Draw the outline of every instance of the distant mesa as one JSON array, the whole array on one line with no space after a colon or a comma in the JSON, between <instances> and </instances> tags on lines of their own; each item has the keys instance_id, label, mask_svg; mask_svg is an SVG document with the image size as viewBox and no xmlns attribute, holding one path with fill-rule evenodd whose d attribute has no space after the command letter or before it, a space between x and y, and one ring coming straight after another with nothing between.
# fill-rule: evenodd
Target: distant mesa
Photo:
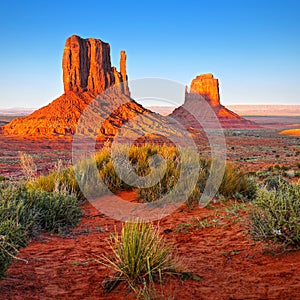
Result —
<instances>
[{"instance_id":1,"label":"distant mesa","mask_svg":"<svg viewBox=\"0 0 300 300\"><path fill-rule=\"evenodd\" d=\"M206 101L214 112L223 128L258 128L259 126L253 122L245 119L221 105L219 90L219 81L211 74L202 74L193 79L191 83L190 88L186 87L185 96L185 101L183 105L175 109L170 115L171 117L176 119L187 127L192 127L197 128L202 127L197 119L189 112L196 112L199 114L199 109L204 111L200 112L203 115L207 114L209 116L205 110L204 105L201 105L201 101ZM214 127L214 124L209 125ZM213 123L216 120L212 120Z\"/></svg>"}]
</instances>

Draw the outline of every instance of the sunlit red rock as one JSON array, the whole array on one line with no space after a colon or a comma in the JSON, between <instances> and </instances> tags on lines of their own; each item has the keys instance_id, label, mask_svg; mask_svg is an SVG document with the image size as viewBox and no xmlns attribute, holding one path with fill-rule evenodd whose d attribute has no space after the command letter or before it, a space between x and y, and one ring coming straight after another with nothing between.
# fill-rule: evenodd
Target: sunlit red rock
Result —
<instances>
[{"instance_id":1,"label":"sunlit red rock","mask_svg":"<svg viewBox=\"0 0 300 300\"><path fill-rule=\"evenodd\" d=\"M112 68L110 53L110 45L98 39L83 39L78 36L74 35L66 40L63 56L62 69L63 67L63 73L64 91L67 92L71 91L76 92L90 92L95 95L101 93L112 85L127 81L126 68L126 55L124 51L121 52L121 62L120 60L121 69L119 73L114 66ZM129 91L127 87L125 94L129 95Z\"/></svg>"},{"instance_id":2,"label":"sunlit red rock","mask_svg":"<svg viewBox=\"0 0 300 300\"><path fill-rule=\"evenodd\" d=\"M186 86L185 97L185 103L181 106L175 109L170 115L171 117L176 119L188 128L202 128L205 126L217 128L216 121L213 114L218 118L220 125L224 128L255 128L259 127L255 123L245 119L221 105L220 100L218 79L215 79L212 74L201 74L191 81L190 90ZM204 117L205 121L204 124L198 121ZM203 105L207 102L209 106ZM200 116L200 119L196 116Z\"/></svg>"},{"instance_id":3,"label":"sunlit red rock","mask_svg":"<svg viewBox=\"0 0 300 300\"><path fill-rule=\"evenodd\" d=\"M130 98L130 93L127 82L126 63L126 55L125 51L121 51L120 56L120 71L115 67L111 65L110 50L110 45L98 39L83 39L78 36L74 35L66 40L63 56L62 64L63 72L64 94L46 106L39 109L28 116L23 118L19 118L14 120L3 128L3 132L10 135L31 136L44 136L44 137L73 135L76 131L78 122L82 114L91 102L95 103L90 119L86 118L85 125L87 131L98 130L100 134L107 135L115 135L124 122L137 115L151 112L145 109ZM95 99L110 87L112 92L101 97L98 103ZM119 107L117 111L111 114L109 112L115 106ZM99 120L98 124L94 123Z\"/></svg>"},{"instance_id":4,"label":"sunlit red rock","mask_svg":"<svg viewBox=\"0 0 300 300\"><path fill-rule=\"evenodd\" d=\"M220 106L219 85L218 79L215 79L212 74L203 74L196 77L196 78L192 80L190 88L190 93L194 93L199 94L209 102L212 107L215 107Z\"/></svg>"}]
</instances>

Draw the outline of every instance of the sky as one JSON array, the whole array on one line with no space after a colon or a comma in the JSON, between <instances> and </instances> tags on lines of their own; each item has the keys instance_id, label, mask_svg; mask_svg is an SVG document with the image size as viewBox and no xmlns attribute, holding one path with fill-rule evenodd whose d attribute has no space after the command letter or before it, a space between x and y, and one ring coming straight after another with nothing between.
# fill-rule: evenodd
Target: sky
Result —
<instances>
[{"instance_id":1,"label":"sky","mask_svg":"<svg viewBox=\"0 0 300 300\"><path fill-rule=\"evenodd\" d=\"M129 80L151 77L172 80L188 86L192 79L201 73L213 73L220 83L221 102L226 105L239 104L300 104L300 1L253 0L157 1L111 1L88 1L57 1L6 1L0 2L0 107L14 107L37 108L47 104L63 93L61 61L65 40L74 33L84 38L97 38L110 43L113 65L119 66L119 51L125 49L127 54L127 69Z\"/></svg>"}]
</instances>

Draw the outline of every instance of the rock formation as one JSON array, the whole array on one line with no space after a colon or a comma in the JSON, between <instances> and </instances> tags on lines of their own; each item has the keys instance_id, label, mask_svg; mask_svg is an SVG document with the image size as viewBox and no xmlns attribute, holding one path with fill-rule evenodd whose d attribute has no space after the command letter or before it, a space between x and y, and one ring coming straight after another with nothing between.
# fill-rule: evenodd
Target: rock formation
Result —
<instances>
[{"instance_id":1,"label":"rock formation","mask_svg":"<svg viewBox=\"0 0 300 300\"><path fill-rule=\"evenodd\" d=\"M215 79L212 74L203 74L196 77L196 78L192 80L190 88L190 93L194 93L199 94L208 101L209 101L212 107L216 107L220 106L219 85L218 79Z\"/></svg>"},{"instance_id":2,"label":"rock formation","mask_svg":"<svg viewBox=\"0 0 300 300\"><path fill-rule=\"evenodd\" d=\"M196 112L208 116L210 115L205 109L202 101L207 101L217 117L218 117L220 123L223 128L258 128L257 124L243 118L237 114L229 110L220 103L219 86L218 79L215 79L212 74L202 74L193 79L190 86L190 92L186 86L185 97L185 103L181 106L175 109L170 115L171 117L176 119L187 127L200 129L202 126L190 112ZM206 120L209 127L214 127L213 120L210 121L207 116Z\"/></svg>"},{"instance_id":3,"label":"rock formation","mask_svg":"<svg viewBox=\"0 0 300 300\"><path fill-rule=\"evenodd\" d=\"M126 65L126 56L125 51L121 51L120 64L120 73L116 68L111 65L110 50L110 45L98 39L83 39L78 36L74 35L66 40L63 56L62 64L63 72L64 94L46 106L34 112L27 117L15 119L3 128L3 133L11 135L34 136L41 136L48 137L73 135L76 130L78 121L88 105L100 94L110 88L112 89L111 95L105 95L97 102L98 107L93 107L94 111L93 120L109 115L106 120L100 131L103 134L114 135L120 126L129 119L138 114L151 113L145 109L130 98L130 93L127 82ZM118 111L110 115L109 114L110 108L112 103L119 104ZM87 123L87 130L92 130Z\"/></svg>"},{"instance_id":4,"label":"rock formation","mask_svg":"<svg viewBox=\"0 0 300 300\"><path fill-rule=\"evenodd\" d=\"M16 119L3 127L3 133L10 135L42 137L51 138L57 136L72 136L75 132L80 135L105 138L116 135L121 127L127 129L127 136L133 133L145 133L145 127L150 132L153 127L157 129L157 134L164 136L164 128L168 128L166 121L163 117L147 110L130 98L130 93L127 82L126 63L126 55L124 50L120 52L120 71L111 65L109 44L97 39L83 39L75 35L67 39L64 50L62 64L63 72L64 94L55 100L26 117ZM130 127L128 120L141 118ZM170 133L167 129L166 136Z\"/></svg>"},{"instance_id":5,"label":"rock formation","mask_svg":"<svg viewBox=\"0 0 300 300\"><path fill-rule=\"evenodd\" d=\"M101 93L108 88L116 84L125 83L126 87L123 87L123 91L127 96L129 92L127 84L126 65L126 55L124 51L121 51L121 58L120 63L121 69L119 73L114 66L112 68L110 56L110 45L98 39L83 39L78 36L74 35L67 39L64 50L62 66L63 68L63 80L65 93L70 91L77 92L89 92L95 95Z\"/></svg>"},{"instance_id":6,"label":"rock formation","mask_svg":"<svg viewBox=\"0 0 300 300\"><path fill-rule=\"evenodd\" d=\"M110 45L98 39L83 39L78 36L74 35L66 39L62 64L63 72L64 94L48 105L23 118L19 118L4 126L2 132L9 135L48 137L59 136L71 136L76 132L84 135L88 134L94 136L96 131L98 136L113 136L130 120L142 115L146 117L131 131L138 132L146 126L149 130L156 128L160 130L159 134L163 136L166 119L144 108L131 99L127 82L126 61L126 51L120 51L120 70L111 65L110 50ZM252 124L239 116L228 110L220 104L218 81L210 74L197 76L192 82L190 92L186 92L186 104L196 103L198 97L202 96L214 109L224 127L248 127ZM187 112L184 105L176 109L171 116L176 118L188 127L195 127L197 123ZM88 111L83 121L82 114ZM167 135L173 130L165 132Z\"/></svg>"}]
</instances>

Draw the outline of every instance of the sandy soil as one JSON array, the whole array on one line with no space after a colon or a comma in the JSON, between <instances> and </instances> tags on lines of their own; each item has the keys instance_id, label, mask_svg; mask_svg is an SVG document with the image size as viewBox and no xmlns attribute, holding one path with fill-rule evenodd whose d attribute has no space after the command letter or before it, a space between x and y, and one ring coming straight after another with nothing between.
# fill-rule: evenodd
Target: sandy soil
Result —
<instances>
[{"instance_id":1,"label":"sandy soil","mask_svg":"<svg viewBox=\"0 0 300 300\"><path fill-rule=\"evenodd\" d=\"M197 281L190 279L182 281L177 278L166 278L163 288L165 296L170 295L175 299L299 299L300 285L300 252L293 252L282 254L279 251L254 242L247 234L247 229L245 225L247 216L244 211L237 213L232 209L233 205L229 202L225 204L214 204L209 208L204 208L195 207L191 210L184 207L160 221L160 231L175 248L178 256L188 270L200 276L203 280ZM123 284L111 293L105 293L100 283L113 272L95 261L97 257L111 252L107 244L107 237L113 232L115 227L120 229L121 223L104 216L87 203L82 206L85 214L78 227L65 237L54 235L43 234L40 239L32 242L28 247L21 250L19 258L27 261L17 261L10 267L7 277L0 282L1 299L134 299L133 295ZM193 224L193 218L207 219L212 226L208 228L187 227L181 224ZM136 194L127 192L122 196L129 200L135 198ZM178 226L182 226L182 230L178 231Z\"/></svg>"},{"instance_id":2,"label":"sandy soil","mask_svg":"<svg viewBox=\"0 0 300 300\"><path fill-rule=\"evenodd\" d=\"M184 207L160 221L160 230L169 243L173 244L179 257L188 270L200 276L202 281L191 280L182 281L177 278L166 278L163 288L165 295L170 295L175 299L300 299L300 252L281 253L280 249L269 248L262 244L254 242L247 234L246 222L247 214L243 211L237 212L233 204L230 202L225 204L215 204L210 208L195 208L191 210ZM62 237L55 235L43 234L36 240L31 241L27 247L21 250L19 258L24 260L15 261L10 268L7 276L0 283L0 299L133 299L134 295L122 285L110 294L105 293L101 284L107 276L112 275L112 271L96 262L96 258L102 254L109 254L110 250L106 240L115 228L121 228L121 223L103 215L86 202L83 206L84 216L80 224L69 234ZM272 127L259 130L245 131L233 130L226 133L228 159L235 162L250 171L257 171L277 164L294 166L299 160L300 147L299 138L279 134L279 130ZM40 140L11 138L0 135L0 175L19 179L23 175L19 164L18 151L23 151L32 155L40 173L46 173L54 167L59 158L67 165L71 163L72 141L59 139L53 140ZM193 218L207 218L210 227L200 229L186 224L193 224ZM133 200L137 195L128 192L121 195L127 200ZM203 153L209 153L203 146Z\"/></svg>"}]
</instances>

